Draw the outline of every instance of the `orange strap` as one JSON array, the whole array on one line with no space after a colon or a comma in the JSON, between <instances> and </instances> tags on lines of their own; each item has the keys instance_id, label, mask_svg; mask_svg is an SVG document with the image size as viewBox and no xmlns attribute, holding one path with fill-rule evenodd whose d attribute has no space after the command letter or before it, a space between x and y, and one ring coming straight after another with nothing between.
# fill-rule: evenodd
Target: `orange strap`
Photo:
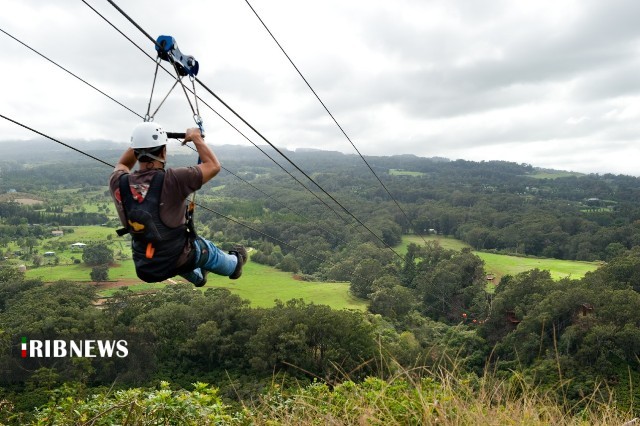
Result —
<instances>
[{"instance_id":1,"label":"orange strap","mask_svg":"<svg viewBox=\"0 0 640 426\"><path fill-rule=\"evenodd\" d=\"M149 242L147 246L146 253L146 258L150 259L153 257L155 250L155 248L153 247L151 242Z\"/></svg>"}]
</instances>

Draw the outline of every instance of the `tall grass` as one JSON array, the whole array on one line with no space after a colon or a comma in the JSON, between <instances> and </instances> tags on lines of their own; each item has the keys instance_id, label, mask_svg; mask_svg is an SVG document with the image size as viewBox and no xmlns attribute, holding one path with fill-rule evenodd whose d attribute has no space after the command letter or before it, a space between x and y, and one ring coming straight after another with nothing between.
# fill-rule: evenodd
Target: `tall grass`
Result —
<instances>
[{"instance_id":1,"label":"tall grass","mask_svg":"<svg viewBox=\"0 0 640 426\"><path fill-rule=\"evenodd\" d=\"M246 411L253 413L252 422L257 425L480 425L622 425L633 417L631 413L618 410L613 402L600 403L597 390L581 402L579 412L557 400L557 393L553 391L543 391L531 385L520 375L515 373L508 379L500 379L488 373L479 378L440 369L433 371L414 371L402 370L388 379L370 378L358 384L348 380L331 388L325 383L317 382L288 395L277 386L256 405Z\"/></svg>"},{"instance_id":2,"label":"tall grass","mask_svg":"<svg viewBox=\"0 0 640 426\"><path fill-rule=\"evenodd\" d=\"M274 382L266 394L254 402L247 402L235 409L223 403L216 388L203 383L194 383L194 390L172 390L165 381L158 389L131 389L112 392L111 390L83 398L75 397L73 387L61 390L48 404L37 411L33 422L23 422L36 425L66 424L99 425L122 424L138 425L155 424L214 425L449 425L630 425L634 423L632 412L618 409L613 400L603 400L598 388L573 407L556 397L563 386L545 391L534 386L522 375L515 373L503 380L487 370L481 377L443 368L406 370L396 365L390 367L394 372L385 378L369 377L361 382L346 380L334 385L319 381L292 389ZM4 413L16 419L18 414Z\"/></svg>"}]
</instances>

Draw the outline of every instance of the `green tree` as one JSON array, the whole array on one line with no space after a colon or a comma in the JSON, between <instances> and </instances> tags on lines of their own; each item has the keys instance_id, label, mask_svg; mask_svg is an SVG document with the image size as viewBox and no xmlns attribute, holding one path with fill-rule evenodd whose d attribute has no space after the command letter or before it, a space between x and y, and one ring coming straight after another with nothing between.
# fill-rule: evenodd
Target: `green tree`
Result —
<instances>
[{"instance_id":1,"label":"green tree","mask_svg":"<svg viewBox=\"0 0 640 426\"><path fill-rule=\"evenodd\" d=\"M107 265L113 262L113 250L106 246L106 244L100 243L88 245L83 251L82 260L89 266Z\"/></svg>"},{"instance_id":2,"label":"green tree","mask_svg":"<svg viewBox=\"0 0 640 426\"><path fill-rule=\"evenodd\" d=\"M0 266L0 282L5 283L20 282L24 280L24 273L20 271L14 266Z\"/></svg>"},{"instance_id":3,"label":"green tree","mask_svg":"<svg viewBox=\"0 0 640 426\"><path fill-rule=\"evenodd\" d=\"M300 268L298 263L292 253L290 253L286 255L278 265L278 266L282 271L296 273L298 272Z\"/></svg>"},{"instance_id":4,"label":"green tree","mask_svg":"<svg viewBox=\"0 0 640 426\"><path fill-rule=\"evenodd\" d=\"M109 279L108 274L109 270L109 266L107 265L97 265L92 268L90 275L91 280L95 282L103 282L108 280Z\"/></svg>"},{"instance_id":5,"label":"green tree","mask_svg":"<svg viewBox=\"0 0 640 426\"><path fill-rule=\"evenodd\" d=\"M391 287L384 287L376 291L370 296L371 302L368 308L370 312L379 314L392 319L402 317L412 310L416 303L414 291L399 285Z\"/></svg>"},{"instance_id":6,"label":"green tree","mask_svg":"<svg viewBox=\"0 0 640 426\"><path fill-rule=\"evenodd\" d=\"M364 259L356 268L351 281L350 288L351 291L355 296L363 298L368 298L373 291L373 282L382 275L383 269L377 261L370 259Z\"/></svg>"}]
</instances>

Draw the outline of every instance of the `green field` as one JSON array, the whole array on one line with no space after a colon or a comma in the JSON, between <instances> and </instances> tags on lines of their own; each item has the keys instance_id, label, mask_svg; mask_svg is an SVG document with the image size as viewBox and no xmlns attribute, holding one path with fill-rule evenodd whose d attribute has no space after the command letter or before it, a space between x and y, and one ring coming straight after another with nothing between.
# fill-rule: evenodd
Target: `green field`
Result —
<instances>
[{"instance_id":1,"label":"green field","mask_svg":"<svg viewBox=\"0 0 640 426\"><path fill-rule=\"evenodd\" d=\"M473 252L485 262L485 268L486 272L495 274L498 278L507 274L514 275L532 269L548 270L554 280L564 278L580 279L588 272L596 270L599 266L598 262L589 262L549 259L526 258L513 256L479 252Z\"/></svg>"},{"instance_id":2,"label":"green field","mask_svg":"<svg viewBox=\"0 0 640 426\"><path fill-rule=\"evenodd\" d=\"M389 169L389 175L396 176L411 176L418 177L423 176L426 174L422 172L410 171L399 169Z\"/></svg>"},{"instance_id":3,"label":"green field","mask_svg":"<svg viewBox=\"0 0 640 426\"><path fill-rule=\"evenodd\" d=\"M349 309L366 310L366 301L354 297L349 293L349 283L336 283L306 282L295 280L290 273L282 272L271 267L255 263L249 261L244 268L242 277L237 280L231 280L225 277L208 274L208 284L201 289L214 288L226 288L232 293L250 301L252 307L271 307L275 305L275 300L287 301L299 297L309 303L322 304L330 306L335 309ZM132 291L139 292L172 284L152 284L143 283L129 286ZM100 296L110 296L118 289L110 289L100 292ZM179 277L174 277L174 282L187 282Z\"/></svg>"},{"instance_id":4,"label":"green field","mask_svg":"<svg viewBox=\"0 0 640 426\"><path fill-rule=\"evenodd\" d=\"M276 299L286 301L295 298L302 298L307 302L328 305L336 309L349 309L366 310L366 301L354 297L349 293L349 283L336 283L306 282L295 280L290 273L283 272L271 267L255 263L249 261L244 268L242 277L237 280L231 280L226 277L222 277L209 274L209 280L206 287L226 288L233 293L251 301L251 305L257 307L273 307Z\"/></svg>"},{"instance_id":5,"label":"green field","mask_svg":"<svg viewBox=\"0 0 640 426\"><path fill-rule=\"evenodd\" d=\"M46 282L50 282L60 280L68 280L80 282L86 282L90 281L91 267L87 266L83 263L78 264L52 266L54 265L42 266L38 268L29 268L26 273L26 277L30 279L39 278ZM137 279L132 259L118 262L114 267L109 268L109 279L116 281L126 279Z\"/></svg>"},{"instance_id":6,"label":"green field","mask_svg":"<svg viewBox=\"0 0 640 426\"><path fill-rule=\"evenodd\" d=\"M249 262L246 266L243 276L240 280L234 281L210 274L208 287L226 288L245 299L250 300L252 306L259 307L273 306L276 299L286 301L295 298L301 298L308 302L329 305L336 309L352 309L365 310L366 302L351 296L348 283L334 283L306 282L295 280L292 275L267 266ZM579 279L588 272L597 269L599 263L528 258L479 252L473 252L485 262L485 272L495 274L498 279L507 274L515 274L535 268L549 271L554 279L569 277ZM81 264L72 264L68 262L71 257L82 258L82 252L68 250L56 252L62 263L56 266L50 265L27 269L27 278L40 278L46 281L69 280L81 282L90 282L91 268ZM125 258L130 256L128 243L118 238L107 241L107 236L113 234L113 229L99 226L74 227L75 232L49 239L66 243L100 241L106 242L117 252L121 252ZM159 288L170 283L148 285L139 281L136 276L132 260L119 260L117 264L109 270L109 279L115 281L126 281L133 291L140 292ZM469 246L464 242L448 237L430 235L423 238L428 241L438 241L444 248L458 250ZM423 244L422 236L411 235L403 237L402 243L396 248L399 253L406 253L408 243ZM109 297L116 290L112 288L100 292L101 297ZM182 281L178 276L173 282Z\"/></svg>"},{"instance_id":7,"label":"green field","mask_svg":"<svg viewBox=\"0 0 640 426\"><path fill-rule=\"evenodd\" d=\"M555 179L565 177L577 177L584 176L584 174L576 172L561 171L551 170L539 170L532 174L527 174L526 176L531 178L538 179Z\"/></svg>"},{"instance_id":8,"label":"green field","mask_svg":"<svg viewBox=\"0 0 640 426\"><path fill-rule=\"evenodd\" d=\"M253 307L274 307L276 299L286 301L295 298L301 298L308 302L328 305L335 309L349 309L366 310L366 301L351 296L348 283L334 283L306 282L295 280L290 273L283 272L271 267L250 262L244 267L243 275L239 280L233 281L227 278L210 274L208 278L209 282L203 289L210 287L226 288L245 299L249 299ZM55 266L44 266L37 268L29 268L26 274L27 278L39 278L48 282L60 280L68 280L80 282L91 282L90 277L91 268L83 264L62 265ZM109 270L109 279L115 281L125 280L132 283L129 287L132 291L140 292L158 289L171 284L167 282L162 283L150 284L139 281L135 273L133 261L129 259L119 262ZM71 236L89 236L94 239L105 230L113 232L113 229L97 227L85 227L89 229L82 230L78 229ZM118 288L110 288L99 292L101 297L110 297ZM178 282L185 282L179 276L171 281ZM81 253L76 253L77 257L81 258Z\"/></svg>"},{"instance_id":9,"label":"green field","mask_svg":"<svg viewBox=\"0 0 640 426\"><path fill-rule=\"evenodd\" d=\"M72 243L77 242L82 242L86 243L94 241L98 241L102 242L106 240L109 234L113 237L114 241L118 239L114 229L112 228L101 226L78 226L69 228L73 228L74 232L70 233L66 233L60 237L54 237L52 241L60 241Z\"/></svg>"},{"instance_id":10,"label":"green field","mask_svg":"<svg viewBox=\"0 0 640 426\"><path fill-rule=\"evenodd\" d=\"M443 248L453 250L460 250L464 248L471 247L467 244L454 238L444 236L430 235L425 235L424 240L429 241L437 241ZM424 244L423 237L416 235L403 235L401 244L395 247L400 254L404 254L407 252L407 248L410 243L413 243L417 245L422 245Z\"/></svg>"},{"instance_id":11,"label":"green field","mask_svg":"<svg viewBox=\"0 0 640 426\"><path fill-rule=\"evenodd\" d=\"M588 262L548 259L530 258L473 251L473 253L482 259L485 263L485 272L496 275L498 279L503 276L508 274L512 275L529 270L534 269L548 270L553 278L558 279L569 277L575 279L582 278L588 272L596 270L599 266L599 262ZM463 242L452 238L438 236L424 236L427 241L438 241L444 248L458 250L470 246ZM409 243L414 243L419 245L423 244L422 238L414 235L403 236L402 243L397 248L400 253L406 253L407 247Z\"/></svg>"}]
</instances>

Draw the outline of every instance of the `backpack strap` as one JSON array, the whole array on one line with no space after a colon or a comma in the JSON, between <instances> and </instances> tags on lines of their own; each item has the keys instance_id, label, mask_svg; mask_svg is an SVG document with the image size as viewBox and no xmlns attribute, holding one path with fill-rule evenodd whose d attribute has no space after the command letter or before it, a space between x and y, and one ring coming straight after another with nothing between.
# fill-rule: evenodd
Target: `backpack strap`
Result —
<instances>
[{"instance_id":1,"label":"backpack strap","mask_svg":"<svg viewBox=\"0 0 640 426\"><path fill-rule=\"evenodd\" d=\"M123 173L119 179L119 187L123 213L124 213L125 223L128 223L128 218L127 213L128 203L131 198L129 183L129 173ZM117 235L121 237L129 233L129 227L125 226L116 230ZM127 199L127 204L125 204L125 199Z\"/></svg>"}]
</instances>

